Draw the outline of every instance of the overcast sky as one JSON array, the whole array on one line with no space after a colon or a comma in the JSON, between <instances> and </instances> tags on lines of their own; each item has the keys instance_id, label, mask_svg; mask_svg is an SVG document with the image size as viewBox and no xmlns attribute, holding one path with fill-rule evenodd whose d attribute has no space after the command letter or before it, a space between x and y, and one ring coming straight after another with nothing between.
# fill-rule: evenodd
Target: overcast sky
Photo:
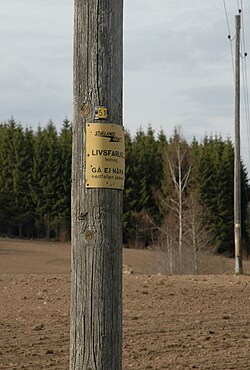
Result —
<instances>
[{"instance_id":1,"label":"overcast sky","mask_svg":"<svg viewBox=\"0 0 250 370\"><path fill-rule=\"evenodd\" d=\"M180 125L186 138L201 138L206 134L215 133L233 137L234 127L234 88L232 64L226 19L222 0L125 0L124 39L124 125L133 135L140 126L146 129L149 123L158 132L162 127L168 136L172 134L174 126ZM44 127L51 117L59 129L65 116L72 117L72 56L73 0L10 0L6 1L0 0L0 121L6 120L12 116L25 126L31 126L35 128L40 124ZM250 51L250 1L243 1L246 51ZM242 109L242 149L245 163L249 166L249 155L245 114ZM232 38L234 34L234 19L240 0L226 0Z\"/></svg>"}]
</instances>

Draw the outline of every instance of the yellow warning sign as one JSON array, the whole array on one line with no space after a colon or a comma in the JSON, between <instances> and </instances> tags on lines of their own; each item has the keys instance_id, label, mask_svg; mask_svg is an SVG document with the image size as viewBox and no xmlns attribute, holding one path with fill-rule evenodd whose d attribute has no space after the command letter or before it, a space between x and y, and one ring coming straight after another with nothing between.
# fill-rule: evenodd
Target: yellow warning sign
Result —
<instances>
[{"instance_id":1,"label":"yellow warning sign","mask_svg":"<svg viewBox=\"0 0 250 370\"><path fill-rule=\"evenodd\" d=\"M92 123L88 123L86 130L86 188L103 188L124 189L125 171L125 152L124 131L122 126L115 124Z\"/></svg>"}]
</instances>

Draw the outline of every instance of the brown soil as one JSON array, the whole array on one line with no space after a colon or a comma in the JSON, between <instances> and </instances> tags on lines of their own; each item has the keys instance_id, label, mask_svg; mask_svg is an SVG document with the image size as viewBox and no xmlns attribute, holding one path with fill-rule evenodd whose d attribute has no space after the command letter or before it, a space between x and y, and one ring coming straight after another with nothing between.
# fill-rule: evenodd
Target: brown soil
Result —
<instances>
[{"instance_id":1,"label":"brown soil","mask_svg":"<svg viewBox=\"0 0 250 370\"><path fill-rule=\"evenodd\" d=\"M210 270L214 269L217 275L188 276L172 276L156 275L160 270L156 263L157 259L154 251L124 250L124 264L133 265L134 275L124 275L123 310L124 329L123 336L123 370L172 369L250 370L250 276L233 276L233 260L218 258L211 263ZM0 317L0 369L25 369L29 370L52 369L69 369L69 315L70 293L70 245L66 244L0 239L0 286L1 294ZM250 262L245 262L244 267L246 272L250 273Z\"/></svg>"}]
</instances>

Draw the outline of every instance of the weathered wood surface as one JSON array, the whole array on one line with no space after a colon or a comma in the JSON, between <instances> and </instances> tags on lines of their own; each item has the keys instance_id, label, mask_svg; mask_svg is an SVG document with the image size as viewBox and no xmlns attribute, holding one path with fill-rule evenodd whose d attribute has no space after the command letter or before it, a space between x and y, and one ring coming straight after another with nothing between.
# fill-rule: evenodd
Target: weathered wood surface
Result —
<instances>
[{"instance_id":1,"label":"weathered wood surface","mask_svg":"<svg viewBox=\"0 0 250 370\"><path fill-rule=\"evenodd\" d=\"M240 143L240 36L241 20L240 15L236 15L235 18L235 147L234 170L234 229L235 251L235 273L243 273L242 255L241 236L241 174Z\"/></svg>"},{"instance_id":2,"label":"weathered wood surface","mask_svg":"<svg viewBox=\"0 0 250 370\"><path fill-rule=\"evenodd\" d=\"M85 189L85 156L86 124L94 121L94 107L103 105L109 109L109 123L122 124L122 81L123 59L122 51L123 47L123 0L75 0L74 29L73 117L72 188L72 288L71 311L71 343L70 370L121 370L122 301L121 297L122 265L122 202L123 194L121 190L109 189Z\"/></svg>"}]
</instances>

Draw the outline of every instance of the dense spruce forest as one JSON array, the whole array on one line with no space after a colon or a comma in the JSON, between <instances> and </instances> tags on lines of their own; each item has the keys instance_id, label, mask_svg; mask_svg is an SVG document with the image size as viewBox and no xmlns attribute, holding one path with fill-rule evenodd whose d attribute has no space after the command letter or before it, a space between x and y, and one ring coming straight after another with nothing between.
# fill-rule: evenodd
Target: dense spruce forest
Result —
<instances>
[{"instance_id":1,"label":"dense spruce forest","mask_svg":"<svg viewBox=\"0 0 250 370\"><path fill-rule=\"evenodd\" d=\"M231 141L218 136L205 136L200 143L194 138L190 144L183 135L180 128L176 128L168 138L163 130L156 134L150 125L146 131L140 129L133 138L129 132L125 132L126 148L126 176L124 196L124 243L129 247L145 247L156 245L177 250L180 256L185 247L198 251L211 250L232 255L234 250L233 209L233 183L234 149ZM51 120L45 128L38 127L35 131L29 128L24 128L13 119L0 124L0 235L27 238L50 238L67 241L70 237L70 199L71 177L71 124L66 117L59 133ZM242 226L243 246L245 253L249 254L248 229L248 207L249 187L246 169L242 163Z\"/></svg>"}]
</instances>

